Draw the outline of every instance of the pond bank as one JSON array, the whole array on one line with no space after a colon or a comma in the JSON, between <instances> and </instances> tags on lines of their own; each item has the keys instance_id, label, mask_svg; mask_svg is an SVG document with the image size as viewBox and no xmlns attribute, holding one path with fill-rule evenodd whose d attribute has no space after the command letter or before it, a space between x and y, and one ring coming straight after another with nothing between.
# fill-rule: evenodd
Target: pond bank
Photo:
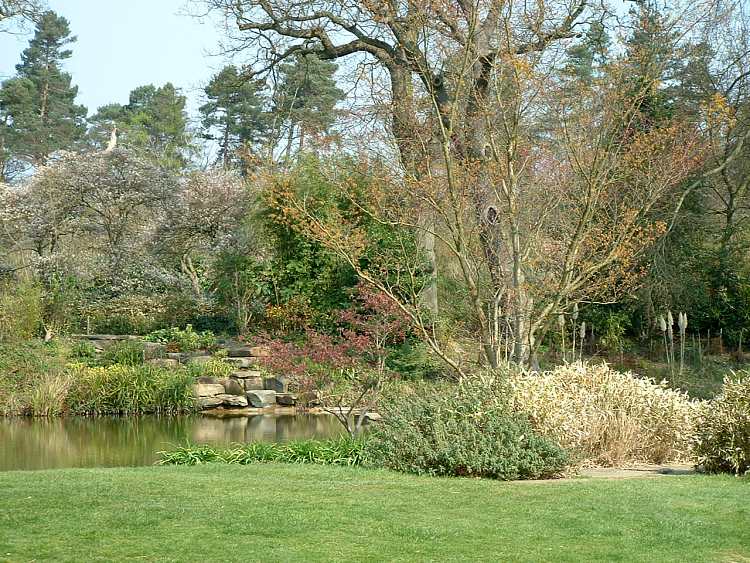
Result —
<instances>
[{"instance_id":1,"label":"pond bank","mask_svg":"<svg viewBox=\"0 0 750 563\"><path fill-rule=\"evenodd\" d=\"M316 414L233 413L228 417L228 411L219 416L193 415L168 416L88 417L61 417L57 418L23 417L0 418L0 471L82 467L151 466L158 458L157 452L188 443L220 446L234 443L257 442L282 442L301 439L321 439L341 436L343 428L333 415Z\"/></svg>"}]
</instances>

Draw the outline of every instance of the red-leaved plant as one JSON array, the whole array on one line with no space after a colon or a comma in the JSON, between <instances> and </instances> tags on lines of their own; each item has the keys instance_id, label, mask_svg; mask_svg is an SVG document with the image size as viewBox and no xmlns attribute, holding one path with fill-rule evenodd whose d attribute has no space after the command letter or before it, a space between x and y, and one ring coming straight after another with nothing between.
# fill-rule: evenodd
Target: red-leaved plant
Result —
<instances>
[{"instance_id":1,"label":"red-leaved plant","mask_svg":"<svg viewBox=\"0 0 750 563\"><path fill-rule=\"evenodd\" d=\"M287 376L300 391L318 390L323 392L324 407L336 416L352 436L358 433L367 414L375 402L384 377L391 375L386 368L386 360L389 346L401 343L408 335L409 320L387 296L360 281L353 291L353 304L338 314L338 335L334 336L308 328L300 341L287 341L267 336L255 337L270 350L269 356L263 359L264 366L274 374ZM357 420L351 421L356 412ZM345 401L349 406L343 408Z\"/></svg>"}]
</instances>

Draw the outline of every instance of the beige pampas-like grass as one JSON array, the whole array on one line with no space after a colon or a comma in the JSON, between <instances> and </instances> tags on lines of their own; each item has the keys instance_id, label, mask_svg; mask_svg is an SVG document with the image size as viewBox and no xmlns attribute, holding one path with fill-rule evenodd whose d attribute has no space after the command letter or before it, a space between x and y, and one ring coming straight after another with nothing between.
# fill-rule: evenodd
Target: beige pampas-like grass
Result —
<instances>
[{"instance_id":1,"label":"beige pampas-like grass","mask_svg":"<svg viewBox=\"0 0 750 563\"><path fill-rule=\"evenodd\" d=\"M685 393L668 388L665 381L661 383L629 373L618 372L605 365L574 363L534 376L522 373L514 373L510 375L514 403L518 410L528 415L537 431L551 438L576 455L584 465L620 466L638 462L655 463L691 459L691 439L699 406L699 402L691 401Z\"/></svg>"}]
</instances>

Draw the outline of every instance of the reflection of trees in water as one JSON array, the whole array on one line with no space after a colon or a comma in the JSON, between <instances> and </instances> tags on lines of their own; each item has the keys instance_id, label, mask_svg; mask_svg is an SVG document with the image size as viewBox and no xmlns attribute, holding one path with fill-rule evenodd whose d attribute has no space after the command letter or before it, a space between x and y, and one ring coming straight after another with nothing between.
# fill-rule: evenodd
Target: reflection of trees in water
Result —
<instances>
[{"instance_id":1,"label":"reflection of trees in water","mask_svg":"<svg viewBox=\"0 0 750 563\"><path fill-rule=\"evenodd\" d=\"M334 417L327 415L306 415L259 415L248 417L215 418L200 416L159 417L155 416L134 417L14 418L0 419L0 470L66 467L117 466L149 465L156 460L156 452L190 441L195 443L222 444L256 441L272 442L337 436L341 434L341 427Z\"/></svg>"}]
</instances>

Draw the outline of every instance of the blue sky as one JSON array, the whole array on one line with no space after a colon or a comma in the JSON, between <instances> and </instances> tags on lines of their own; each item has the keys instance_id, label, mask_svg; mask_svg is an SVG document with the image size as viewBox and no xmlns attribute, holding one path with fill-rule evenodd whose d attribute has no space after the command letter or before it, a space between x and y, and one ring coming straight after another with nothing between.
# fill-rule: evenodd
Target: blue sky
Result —
<instances>
[{"instance_id":1,"label":"blue sky","mask_svg":"<svg viewBox=\"0 0 750 563\"><path fill-rule=\"evenodd\" d=\"M191 109L195 108L199 100L198 90L223 65L224 59L210 54L217 52L221 34L214 23L205 22L180 14L185 6L185 0L48 0L49 7L69 20L73 34L78 36L78 41L72 46L73 56L66 62L66 70L72 74L74 83L79 86L79 101L92 112L99 106L112 102L126 103L130 90L140 85L151 83L158 85L171 82L189 96ZM0 80L13 76L15 66L31 35L30 31L24 35L0 34Z\"/></svg>"}]
</instances>

